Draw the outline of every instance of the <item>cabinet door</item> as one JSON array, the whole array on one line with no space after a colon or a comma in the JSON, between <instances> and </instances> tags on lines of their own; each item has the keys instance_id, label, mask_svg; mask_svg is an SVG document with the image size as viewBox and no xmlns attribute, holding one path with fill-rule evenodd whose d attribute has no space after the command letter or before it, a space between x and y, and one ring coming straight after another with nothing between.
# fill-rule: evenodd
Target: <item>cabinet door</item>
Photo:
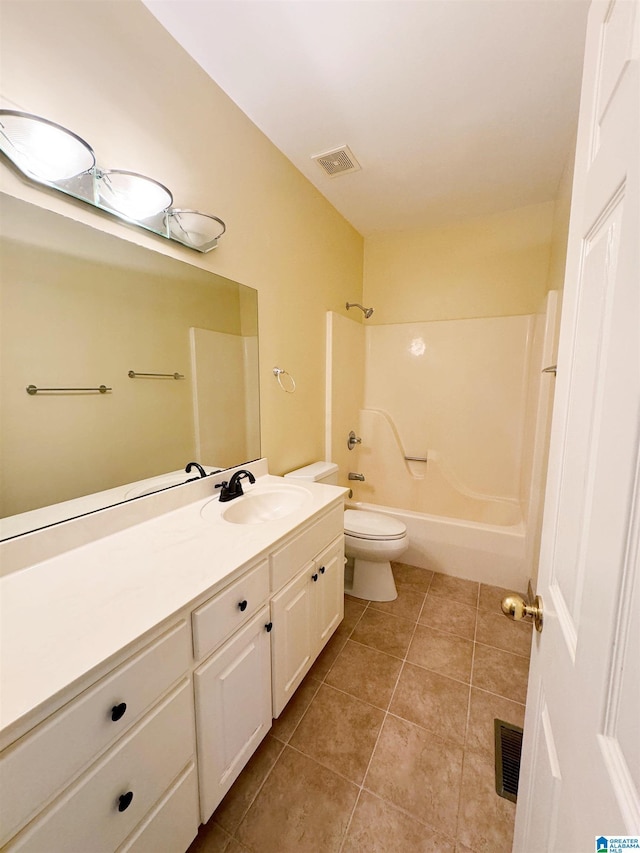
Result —
<instances>
[{"instance_id":1,"label":"cabinet door","mask_svg":"<svg viewBox=\"0 0 640 853\"><path fill-rule=\"evenodd\" d=\"M269 620L269 610L265 606L253 619L195 671L196 722L201 821L206 822L271 726L271 680L269 635L265 627Z\"/></svg>"},{"instance_id":2,"label":"cabinet door","mask_svg":"<svg viewBox=\"0 0 640 853\"><path fill-rule=\"evenodd\" d=\"M317 647L316 608L315 588L318 584L311 579L315 572L314 563L310 562L287 586L272 599L271 610L273 626L272 635L273 703L273 716L278 717L315 659Z\"/></svg>"},{"instance_id":3,"label":"cabinet door","mask_svg":"<svg viewBox=\"0 0 640 853\"><path fill-rule=\"evenodd\" d=\"M317 598L317 640L316 655L320 652L344 617L344 537L342 536L333 543L315 560L315 570L318 574L319 578L314 591Z\"/></svg>"}]
</instances>

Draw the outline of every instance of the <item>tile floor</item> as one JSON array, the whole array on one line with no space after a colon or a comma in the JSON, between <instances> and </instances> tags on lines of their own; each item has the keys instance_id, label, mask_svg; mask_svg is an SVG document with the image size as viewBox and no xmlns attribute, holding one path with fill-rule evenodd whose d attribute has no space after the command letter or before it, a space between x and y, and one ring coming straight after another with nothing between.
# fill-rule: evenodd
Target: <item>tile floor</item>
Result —
<instances>
[{"instance_id":1,"label":"tile floor","mask_svg":"<svg viewBox=\"0 0 640 853\"><path fill-rule=\"evenodd\" d=\"M499 609L504 590L397 563L393 567L399 594L396 602L368 602L345 596L345 618L288 705L206 826L202 827L188 853L490 853L511 851L515 805L495 794L493 718L523 725L531 627L507 621Z\"/></svg>"}]
</instances>

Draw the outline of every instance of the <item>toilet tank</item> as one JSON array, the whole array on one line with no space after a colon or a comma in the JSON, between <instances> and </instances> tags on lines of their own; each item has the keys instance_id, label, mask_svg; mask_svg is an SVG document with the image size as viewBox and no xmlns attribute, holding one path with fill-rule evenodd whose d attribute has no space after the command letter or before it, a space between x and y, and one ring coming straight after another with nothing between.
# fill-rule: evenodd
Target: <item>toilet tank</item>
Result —
<instances>
[{"instance_id":1,"label":"toilet tank","mask_svg":"<svg viewBox=\"0 0 640 853\"><path fill-rule=\"evenodd\" d=\"M310 481L336 485L338 484L338 468L337 464L324 461L319 461L297 469L296 469L284 475L287 479Z\"/></svg>"}]
</instances>

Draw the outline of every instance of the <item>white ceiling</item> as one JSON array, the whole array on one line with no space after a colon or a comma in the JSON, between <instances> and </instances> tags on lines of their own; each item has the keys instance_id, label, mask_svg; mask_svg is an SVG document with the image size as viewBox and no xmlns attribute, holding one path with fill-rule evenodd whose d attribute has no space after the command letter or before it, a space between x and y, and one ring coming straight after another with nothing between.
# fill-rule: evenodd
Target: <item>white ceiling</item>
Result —
<instances>
[{"instance_id":1,"label":"white ceiling","mask_svg":"<svg viewBox=\"0 0 640 853\"><path fill-rule=\"evenodd\" d=\"M362 235L416 228L523 206L554 198L576 127L587 5L586 0L142 0L151 12L246 114ZM363 170L330 178L310 157L347 143Z\"/></svg>"}]
</instances>

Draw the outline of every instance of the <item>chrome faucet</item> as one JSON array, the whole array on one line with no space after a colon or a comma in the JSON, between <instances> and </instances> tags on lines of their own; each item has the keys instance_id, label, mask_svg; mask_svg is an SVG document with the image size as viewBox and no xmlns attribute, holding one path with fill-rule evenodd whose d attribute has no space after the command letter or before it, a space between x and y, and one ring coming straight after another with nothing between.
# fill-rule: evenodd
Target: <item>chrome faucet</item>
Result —
<instances>
[{"instance_id":1,"label":"chrome faucet","mask_svg":"<svg viewBox=\"0 0 640 853\"><path fill-rule=\"evenodd\" d=\"M235 472L232 476L229 482L225 481L219 484L216 484L215 488L221 488L220 502L227 502L244 494L241 481L242 478L248 478L251 484L255 484L255 476L249 471L242 469Z\"/></svg>"},{"instance_id":2,"label":"chrome faucet","mask_svg":"<svg viewBox=\"0 0 640 853\"><path fill-rule=\"evenodd\" d=\"M355 480L364 482L365 478L363 474L359 473L349 472L348 477L349 480Z\"/></svg>"}]
</instances>

